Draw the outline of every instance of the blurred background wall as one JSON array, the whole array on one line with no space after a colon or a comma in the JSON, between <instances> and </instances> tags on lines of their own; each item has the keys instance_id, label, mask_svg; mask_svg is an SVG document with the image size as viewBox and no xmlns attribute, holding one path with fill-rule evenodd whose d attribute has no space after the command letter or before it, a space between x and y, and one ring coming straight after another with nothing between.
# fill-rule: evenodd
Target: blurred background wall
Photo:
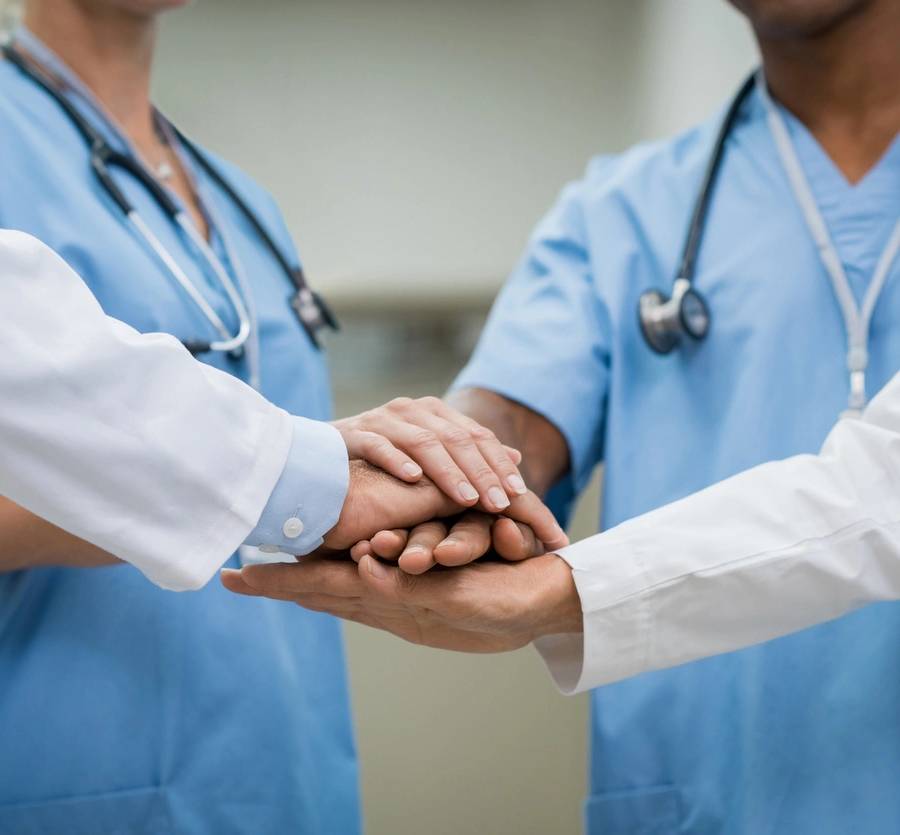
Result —
<instances>
[{"instance_id":1,"label":"blurred background wall","mask_svg":"<svg viewBox=\"0 0 900 835\"><path fill-rule=\"evenodd\" d=\"M400 394L441 393L466 359L491 300L520 253L530 229L566 181L579 176L590 156L677 131L712 113L754 61L753 44L741 19L721 0L379 0L202 0L165 21L156 97L168 114L197 139L240 164L273 192L285 213L311 277L341 312L345 328L330 344L338 414L348 414ZM347 633L369 835L576 833L585 783L587 699L559 697L531 649L503 657L466 657L425 651L351 625ZM575 535L588 535L598 528L596 482L582 502L572 527Z\"/></svg>"}]
</instances>

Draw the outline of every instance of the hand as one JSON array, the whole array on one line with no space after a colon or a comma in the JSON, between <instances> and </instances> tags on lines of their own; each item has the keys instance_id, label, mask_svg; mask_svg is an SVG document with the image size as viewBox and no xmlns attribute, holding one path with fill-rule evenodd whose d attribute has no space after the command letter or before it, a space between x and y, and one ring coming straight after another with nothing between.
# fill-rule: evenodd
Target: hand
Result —
<instances>
[{"instance_id":1,"label":"hand","mask_svg":"<svg viewBox=\"0 0 900 835\"><path fill-rule=\"evenodd\" d=\"M232 592L289 601L308 608L388 631L411 642L439 648L471 652L497 652L517 649L544 635L583 632L580 602L569 565L556 555L550 554L517 563L477 563L460 568L414 577L365 555L358 564L306 558L297 564L252 565L239 570L222 570L222 584Z\"/></svg>"},{"instance_id":2,"label":"hand","mask_svg":"<svg viewBox=\"0 0 900 835\"><path fill-rule=\"evenodd\" d=\"M437 397L426 397L421 399L398 398L381 407L332 423L341 433L351 457L363 459L404 481L415 482L425 475L450 497L463 506L473 506L479 502L488 512L500 512L509 507L510 499L528 492L518 467L522 457L517 451L504 446L490 430L450 407Z\"/></svg>"},{"instance_id":3,"label":"hand","mask_svg":"<svg viewBox=\"0 0 900 835\"><path fill-rule=\"evenodd\" d=\"M464 509L451 500L432 483L426 479L413 484L403 482L364 461L350 461L350 473L348 493L335 527L324 536L323 544L328 549L344 551L360 540L367 539L384 528L412 526L433 518L452 515Z\"/></svg>"},{"instance_id":4,"label":"hand","mask_svg":"<svg viewBox=\"0 0 900 835\"><path fill-rule=\"evenodd\" d=\"M406 484L363 461L351 461L348 494L335 527L325 535L323 545L329 549L343 551L385 529L404 529L419 525L423 522L460 513L464 509L444 494L428 479L412 484ZM555 543L552 547L561 547L569 541L549 510L534 494L529 492L512 500L506 514L531 527L544 542Z\"/></svg>"},{"instance_id":5,"label":"hand","mask_svg":"<svg viewBox=\"0 0 900 835\"><path fill-rule=\"evenodd\" d=\"M419 575L438 565L453 567L470 563L492 552L509 561L517 561L538 556L567 544L567 540L554 541L548 547L539 540L530 526L507 517L497 517L473 511L465 514L448 529L447 523L441 520L429 521L410 530L400 529L381 531L369 540L361 541L351 548L350 555L357 563L365 554L396 562L408 574Z\"/></svg>"}]
</instances>

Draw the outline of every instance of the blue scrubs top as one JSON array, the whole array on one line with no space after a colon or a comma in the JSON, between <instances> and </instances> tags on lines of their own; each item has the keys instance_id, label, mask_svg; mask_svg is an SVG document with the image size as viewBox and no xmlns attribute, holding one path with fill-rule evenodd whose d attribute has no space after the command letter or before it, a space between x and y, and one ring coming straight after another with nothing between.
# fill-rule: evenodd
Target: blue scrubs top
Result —
<instances>
[{"instance_id":1,"label":"blue scrubs top","mask_svg":"<svg viewBox=\"0 0 900 835\"><path fill-rule=\"evenodd\" d=\"M39 568L0 576L0 832L81 835L104 833L210 833L358 833L358 778L340 630L336 620L294 606L229 594L215 581L198 593L176 594L157 589L129 565L93 569ZM216 337L213 329L127 225L90 173L88 149L58 105L12 66L0 60L0 226L29 231L57 250L86 281L106 311L143 331L167 331L183 338ZM287 305L293 286L231 201L198 169L194 175L215 229L213 245L234 275L234 259L239 260L259 322L261 392L294 414L327 420L331 407L326 365ZM143 217L232 329L238 324L219 284L149 196L125 173L114 176ZM292 259L297 255L273 199L235 167L215 161ZM248 380L249 363L215 354L203 359ZM112 142L121 145L120 137L96 120Z\"/></svg>"},{"instance_id":2,"label":"blue scrubs top","mask_svg":"<svg viewBox=\"0 0 900 835\"><path fill-rule=\"evenodd\" d=\"M486 387L528 405L554 422L568 439L573 465L568 491L582 487L598 460L606 463L602 518L607 528L766 460L817 450L848 400L844 321L765 122L763 103L754 92L730 137L701 249L696 283L713 311L709 338L660 358L645 345L638 327L637 299L647 288L671 288L687 222L720 117L671 141L593 161L584 180L568 188L535 232L524 258L499 298L477 351L457 385ZM896 835L900 826L900 604L881 604L817 628L744 651L606 687L592 695L591 793L584 807L587 831L596 835L848 835ZM859 302L900 211L900 138L861 182L851 187L800 122L785 113L795 146ZM868 393L873 395L900 367L900 262L895 263L872 317Z\"/></svg>"}]
</instances>

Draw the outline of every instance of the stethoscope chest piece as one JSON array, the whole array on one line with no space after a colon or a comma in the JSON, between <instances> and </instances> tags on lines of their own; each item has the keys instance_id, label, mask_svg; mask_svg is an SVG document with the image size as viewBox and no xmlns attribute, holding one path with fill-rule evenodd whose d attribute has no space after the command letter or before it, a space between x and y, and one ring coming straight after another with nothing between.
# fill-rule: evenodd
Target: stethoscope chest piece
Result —
<instances>
[{"instance_id":1,"label":"stethoscope chest piece","mask_svg":"<svg viewBox=\"0 0 900 835\"><path fill-rule=\"evenodd\" d=\"M313 344L319 347L321 344L319 332L326 328L335 331L339 330L339 325L335 316L329 306L319 294L309 288L304 281L304 285L296 292L292 296L289 303Z\"/></svg>"},{"instance_id":2,"label":"stethoscope chest piece","mask_svg":"<svg viewBox=\"0 0 900 835\"><path fill-rule=\"evenodd\" d=\"M670 297L658 290L648 290L640 296L638 307L640 330L650 349L660 355L668 354L681 344L685 336L695 341L703 340L709 332L711 319L708 306L701 295L693 286L698 255L710 202L722 161L729 132L736 121L742 104L756 84L754 74L746 80L732 101L720 126L704 172L701 185L694 205L672 291Z\"/></svg>"},{"instance_id":3,"label":"stethoscope chest piece","mask_svg":"<svg viewBox=\"0 0 900 835\"><path fill-rule=\"evenodd\" d=\"M659 290L650 290L641 294L638 307L640 329L649 347L658 354L667 355L680 344L685 336L697 341L704 339L709 331L711 319L708 306L700 293L693 288L687 279L678 279L674 284L671 298Z\"/></svg>"}]
</instances>

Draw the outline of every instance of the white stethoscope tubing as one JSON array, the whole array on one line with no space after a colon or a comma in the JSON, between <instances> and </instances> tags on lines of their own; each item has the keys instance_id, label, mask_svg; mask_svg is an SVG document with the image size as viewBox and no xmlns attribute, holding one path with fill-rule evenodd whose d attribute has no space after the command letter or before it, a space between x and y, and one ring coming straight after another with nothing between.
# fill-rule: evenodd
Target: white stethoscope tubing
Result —
<instances>
[{"instance_id":1,"label":"white stethoscope tubing","mask_svg":"<svg viewBox=\"0 0 900 835\"><path fill-rule=\"evenodd\" d=\"M900 220L899 218L880 257L865 294L861 308L857 306L845 271L798 158L784 119L771 99L761 74L757 85L766 108L768 124L793 191L802 211L822 262L827 272L843 315L847 337L847 366L850 377L850 388L847 411L841 416L850 417L859 416L866 404L866 372L868 365L868 340L872 315L893 263L900 251Z\"/></svg>"},{"instance_id":2,"label":"white stethoscope tubing","mask_svg":"<svg viewBox=\"0 0 900 835\"><path fill-rule=\"evenodd\" d=\"M215 274L224 289L229 300L239 318L239 332L232 340L240 343L234 347L242 347L247 341L251 332L251 318L241 295L227 271L193 223L182 211L176 217L176 221L197 247ZM219 348L219 350L233 350L233 348Z\"/></svg>"},{"instance_id":3,"label":"white stethoscope tubing","mask_svg":"<svg viewBox=\"0 0 900 835\"><path fill-rule=\"evenodd\" d=\"M210 343L210 350L225 352L237 350L244 346L252 332L250 318L243 301L230 278L206 242L189 221L180 214L176 216L176 221L198 248L222 285L239 319L238 334L232 335L216 312L157 237L135 210L127 215L129 221L171 275L187 294L220 335L221 339Z\"/></svg>"}]
</instances>

